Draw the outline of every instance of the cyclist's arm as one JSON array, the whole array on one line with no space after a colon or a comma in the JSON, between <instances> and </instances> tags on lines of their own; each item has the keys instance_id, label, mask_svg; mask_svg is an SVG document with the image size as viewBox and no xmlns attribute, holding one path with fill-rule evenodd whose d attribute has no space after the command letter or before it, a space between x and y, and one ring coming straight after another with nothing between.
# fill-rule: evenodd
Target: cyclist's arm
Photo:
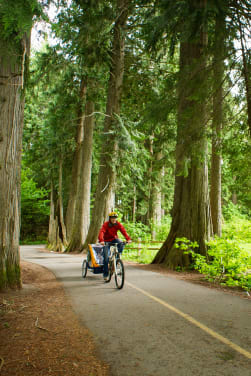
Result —
<instances>
[{"instance_id":1,"label":"cyclist's arm","mask_svg":"<svg viewBox=\"0 0 251 376\"><path fill-rule=\"evenodd\" d=\"M120 222L119 224L119 229L121 233L122 233L125 238L127 242L131 242L131 238L130 237L127 233L124 227Z\"/></svg>"},{"instance_id":2,"label":"cyclist's arm","mask_svg":"<svg viewBox=\"0 0 251 376\"><path fill-rule=\"evenodd\" d=\"M107 227L106 223L104 223L99 232L98 239L101 244L104 245L104 235L106 231Z\"/></svg>"}]
</instances>

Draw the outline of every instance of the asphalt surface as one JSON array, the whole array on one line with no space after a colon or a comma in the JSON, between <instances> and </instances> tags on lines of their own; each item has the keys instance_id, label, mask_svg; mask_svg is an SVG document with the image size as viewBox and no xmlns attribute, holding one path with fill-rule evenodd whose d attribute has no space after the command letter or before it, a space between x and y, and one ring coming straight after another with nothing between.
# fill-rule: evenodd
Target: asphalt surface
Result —
<instances>
[{"instance_id":1,"label":"asphalt surface","mask_svg":"<svg viewBox=\"0 0 251 376\"><path fill-rule=\"evenodd\" d=\"M111 376L196 376L251 376L251 305L249 300L166 276L156 273L142 270L125 263L126 277L126 282L123 290L117 290L114 279L108 284L104 283L101 275L94 275L89 269L85 280L81 276L81 267L84 256L42 252L41 246L21 246L21 259L44 266L51 270L62 283L71 300L73 308L84 325L89 328L94 338L99 356L111 366Z\"/></svg>"}]
</instances>

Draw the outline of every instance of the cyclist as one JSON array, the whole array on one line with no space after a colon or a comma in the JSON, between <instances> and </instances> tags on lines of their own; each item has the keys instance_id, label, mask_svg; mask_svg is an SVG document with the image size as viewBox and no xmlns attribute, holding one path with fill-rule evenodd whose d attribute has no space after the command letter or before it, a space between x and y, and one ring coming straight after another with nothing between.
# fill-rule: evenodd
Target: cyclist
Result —
<instances>
[{"instance_id":1,"label":"cyclist","mask_svg":"<svg viewBox=\"0 0 251 376\"><path fill-rule=\"evenodd\" d=\"M104 245L104 267L103 276L105 281L107 281L108 277L108 268L109 254L110 246L113 242L118 244L118 252L121 254L123 250L124 246L123 242L119 239L117 234L119 230L123 235L128 243L132 242L130 237L127 233L124 227L121 223L117 221L118 215L116 212L112 212L110 213L109 214L109 221L104 222L104 223L99 232L98 238L101 245ZM104 244L107 243L106 245Z\"/></svg>"}]
</instances>

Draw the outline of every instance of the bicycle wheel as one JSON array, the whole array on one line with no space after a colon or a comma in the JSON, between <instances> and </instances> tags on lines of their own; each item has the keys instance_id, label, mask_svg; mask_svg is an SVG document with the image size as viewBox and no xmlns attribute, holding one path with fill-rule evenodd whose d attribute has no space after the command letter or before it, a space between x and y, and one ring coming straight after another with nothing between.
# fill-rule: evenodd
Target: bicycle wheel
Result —
<instances>
[{"instance_id":1,"label":"bicycle wheel","mask_svg":"<svg viewBox=\"0 0 251 376\"><path fill-rule=\"evenodd\" d=\"M117 259L116 262L115 282L118 289L122 289L124 284L124 278L125 276L124 267L123 263L121 259Z\"/></svg>"},{"instance_id":2,"label":"bicycle wheel","mask_svg":"<svg viewBox=\"0 0 251 376\"><path fill-rule=\"evenodd\" d=\"M106 282L108 282L106 283L110 282L113 274L113 262L109 262L108 267L108 278Z\"/></svg>"},{"instance_id":3,"label":"bicycle wheel","mask_svg":"<svg viewBox=\"0 0 251 376\"><path fill-rule=\"evenodd\" d=\"M82 264L82 277L85 278L87 274L87 262L85 259Z\"/></svg>"}]
</instances>

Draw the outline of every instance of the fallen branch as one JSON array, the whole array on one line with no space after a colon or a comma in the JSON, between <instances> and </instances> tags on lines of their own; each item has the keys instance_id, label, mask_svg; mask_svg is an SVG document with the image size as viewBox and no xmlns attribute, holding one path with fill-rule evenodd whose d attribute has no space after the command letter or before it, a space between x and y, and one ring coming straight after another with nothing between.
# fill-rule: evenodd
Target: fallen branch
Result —
<instances>
[{"instance_id":1,"label":"fallen branch","mask_svg":"<svg viewBox=\"0 0 251 376\"><path fill-rule=\"evenodd\" d=\"M49 330L38 325L38 320L39 322L38 316L35 323L35 327L37 327L39 329L49 332Z\"/></svg>"},{"instance_id":2,"label":"fallen branch","mask_svg":"<svg viewBox=\"0 0 251 376\"><path fill-rule=\"evenodd\" d=\"M0 355L0 362L1 360L0 368L0 372L4 364L4 360Z\"/></svg>"}]
</instances>

